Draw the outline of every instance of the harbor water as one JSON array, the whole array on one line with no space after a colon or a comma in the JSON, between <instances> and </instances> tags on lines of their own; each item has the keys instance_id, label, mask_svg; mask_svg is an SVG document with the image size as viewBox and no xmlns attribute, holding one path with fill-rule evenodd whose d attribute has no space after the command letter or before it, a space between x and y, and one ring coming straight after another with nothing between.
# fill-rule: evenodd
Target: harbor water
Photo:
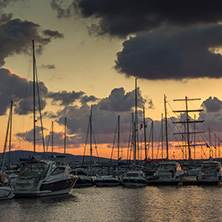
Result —
<instances>
[{"instance_id":1,"label":"harbor water","mask_svg":"<svg viewBox=\"0 0 222 222\"><path fill-rule=\"evenodd\" d=\"M159 187L149 186L142 188L131 189L120 187L106 188L91 187L89 188L74 188L68 195L33 198L17 198L0 202L0 222L33 222L31 221L51 222L89 221L95 222L118 221L123 222L164 221L168 222L175 221L212 221L222 221L222 188L216 186L206 187L190 186L186 187L160 186Z\"/></svg>"}]
</instances>

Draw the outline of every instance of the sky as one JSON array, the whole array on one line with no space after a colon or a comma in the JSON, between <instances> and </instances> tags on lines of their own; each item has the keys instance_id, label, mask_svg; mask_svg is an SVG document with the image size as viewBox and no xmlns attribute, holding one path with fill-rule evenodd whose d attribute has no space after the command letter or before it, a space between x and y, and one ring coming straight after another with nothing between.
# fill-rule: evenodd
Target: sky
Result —
<instances>
[{"instance_id":1,"label":"sky","mask_svg":"<svg viewBox=\"0 0 222 222\"><path fill-rule=\"evenodd\" d=\"M185 114L172 111L185 109L185 102L175 102L174 99L196 98L201 100L190 100L188 104L190 109L204 109L200 112L189 112L190 119L204 120L204 124L195 126L198 130L206 132L192 140L199 140L215 148L220 141L222 117L222 98L221 94L222 76L222 60L221 56L222 36L222 24L221 1L214 0L209 3L198 0L194 2L189 0L185 1L117 0L108 1L102 0L0 0L0 107L1 137L0 142L3 149L10 104L10 100L13 100L14 113L13 111L12 150L33 150L32 91L32 40L35 40L36 63L41 99L41 112L43 116L44 134L48 152L51 148L51 133L53 120L54 144L53 151L63 152L64 128L64 119L67 118L67 152L77 155L82 155L85 149L89 153L87 131L91 104L93 116L93 130L96 142L93 153L96 156L95 146L100 156L109 158L113 147L115 147L113 158L117 158L115 135L118 115L120 114L122 158L126 158L132 117L134 111L135 79L138 78L138 103L139 125L142 120L142 109L144 105L147 128L147 141L151 139L151 121L154 121L154 150L156 158L161 156L160 148L161 116L164 111L164 95L167 95L167 115L169 122L169 138L171 149L170 157L182 158L181 147L174 146L183 139L173 134L179 130L183 130L181 125L171 123L183 119ZM38 116L36 124L38 151L42 151L40 121ZM201 149L197 147L195 152L198 157L208 152L209 148ZM144 140L140 129L140 142Z\"/></svg>"}]
</instances>

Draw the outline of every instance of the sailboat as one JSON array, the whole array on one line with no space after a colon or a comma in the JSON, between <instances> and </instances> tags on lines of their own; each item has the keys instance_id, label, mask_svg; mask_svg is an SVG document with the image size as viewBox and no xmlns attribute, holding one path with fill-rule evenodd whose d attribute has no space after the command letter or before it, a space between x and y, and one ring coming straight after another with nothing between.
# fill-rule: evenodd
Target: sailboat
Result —
<instances>
[{"instance_id":1,"label":"sailboat","mask_svg":"<svg viewBox=\"0 0 222 222\"><path fill-rule=\"evenodd\" d=\"M14 188L14 192L16 196L47 196L52 195L65 194L69 193L72 188L75 184L78 177L71 174L71 170L70 166L66 163L59 162L55 160L43 160L39 159L35 158L23 162L20 171L18 175L12 182ZM35 154L35 124L36 120L35 115L35 81L37 74L36 75L34 40L32 41L33 49L33 112L34 134L34 156Z\"/></svg>"},{"instance_id":2,"label":"sailboat","mask_svg":"<svg viewBox=\"0 0 222 222\"><path fill-rule=\"evenodd\" d=\"M8 136L9 127L10 128L10 132L11 134L12 122L12 112L13 102L11 101L10 111L9 116L7 128L6 133L6 135L4 149L2 156L2 168L0 174L0 200L11 199L15 196L14 194L14 190L10 183L10 179L8 175L4 172L5 162L5 156L7 144ZM11 135L10 136L11 138Z\"/></svg>"},{"instance_id":3,"label":"sailboat","mask_svg":"<svg viewBox=\"0 0 222 222\"><path fill-rule=\"evenodd\" d=\"M122 175L122 182L123 186L128 187L145 187L147 184L147 180L146 180L144 172L141 170L137 170L136 165L137 144L138 142L138 125L137 106L137 90L138 92L137 83L137 77L135 80L135 115L133 131L133 137L134 141L133 143L134 147L133 154L133 164L134 169L127 172L125 173L127 174Z\"/></svg>"}]
</instances>

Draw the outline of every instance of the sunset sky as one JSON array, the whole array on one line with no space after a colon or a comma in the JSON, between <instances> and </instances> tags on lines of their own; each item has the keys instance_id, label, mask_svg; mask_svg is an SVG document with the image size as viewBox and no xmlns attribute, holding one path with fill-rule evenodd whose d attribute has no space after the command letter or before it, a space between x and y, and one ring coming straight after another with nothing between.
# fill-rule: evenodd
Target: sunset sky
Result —
<instances>
[{"instance_id":1,"label":"sunset sky","mask_svg":"<svg viewBox=\"0 0 222 222\"><path fill-rule=\"evenodd\" d=\"M142 120L142 107L145 106L147 127L147 141L150 137L151 121L154 120L154 127L155 155L160 153L161 114L164 113L164 95L167 95L167 107L169 122L169 142L176 146L182 138L173 136L181 126L171 123L179 118L184 118L184 114L172 112L176 110L185 110L185 102L175 102L174 99L195 98L202 99L189 102L189 109L204 109L199 113L190 113L190 118L205 120L204 124L196 126L198 131L206 131L201 136L197 136L196 141L209 144L209 136L213 147L220 141L222 128L222 97L221 93L222 79L222 59L221 55L222 39L222 1L214 0L209 3L198 0L194 1L134 0L33 0L0 0L0 112L1 134L0 144L3 149L10 102L11 98L14 102L13 131L12 142L14 150L32 150L33 127L31 111L32 105L32 39L35 39L37 69L41 99L44 129L49 152L52 144L47 140L50 135L52 120L54 124L54 151L63 152L64 118L67 117L67 152L78 155L83 155L91 104L93 107L93 130L95 135L99 156L110 157L113 144L118 115L120 115L121 127L121 147L128 147L131 116L134 110L134 96L135 78L138 78L139 96L138 95L139 125ZM175 147L171 149L170 157L182 158L181 148ZM37 143L40 144L40 122L38 117L37 124ZM201 150L198 146L196 156L201 157ZM121 156L126 159L126 148ZM208 152L209 148L204 148L204 152ZM38 151L43 151L39 144ZM114 158L118 157L115 149ZM141 129L140 133L141 140L143 140Z\"/></svg>"}]
</instances>

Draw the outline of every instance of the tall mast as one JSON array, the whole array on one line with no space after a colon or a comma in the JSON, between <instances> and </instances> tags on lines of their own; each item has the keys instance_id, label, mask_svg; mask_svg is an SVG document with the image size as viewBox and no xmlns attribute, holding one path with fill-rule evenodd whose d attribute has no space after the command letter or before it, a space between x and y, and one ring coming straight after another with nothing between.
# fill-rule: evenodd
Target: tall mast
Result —
<instances>
[{"instance_id":1,"label":"tall mast","mask_svg":"<svg viewBox=\"0 0 222 222\"><path fill-rule=\"evenodd\" d=\"M35 90L36 92L35 87L35 75L36 77L35 73L36 69L35 64L36 66L35 55L35 47L34 40L32 40L33 52L33 144L34 154L35 156L36 148L36 124L35 109Z\"/></svg>"},{"instance_id":2,"label":"tall mast","mask_svg":"<svg viewBox=\"0 0 222 222\"><path fill-rule=\"evenodd\" d=\"M203 109L193 110L189 110L188 107L188 101L195 100L200 100L199 98L195 99L188 99L187 95L186 97L185 95L185 99L176 99L173 101L185 101L186 109L184 110L175 111L173 112L178 112L185 113L186 115L186 119L185 121L173 122L175 123L179 123L186 124L186 132L180 133L178 134L183 134L187 135L187 142L188 152L189 166L191 163L191 147L190 134L203 133L201 132L197 132L195 128L194 132L190 132L189 125L189 124L194 123L199 123L204 121L199 120L195 120L191 121L189 117L189 112L198 112L203 111ZM192 146L196 146L196 143L195 145Z\"/></svg>"},{"instance_id":3,"label":"tall mast","mask_svg":"<svg viewBox=\"0 0 222 222\"><path fill-rule=\"evenodd\" d=\"M153 138L154 140L153 135L153 122L152 120L151 127L151 134L152 132L151 136L152 134L151 141L152 155L152 161L154 158L154 148L153 144L154 146L153 142Z\"/></svg>"},{"instance_id":4,"label":"tall mast","mask_svg":"<svg viewBox=\"0 0 222 222\"><path fill-rule=\"evenodd\" d=\"M138 125L137 127L138 122L137 109L137 77L135 80L135 115L134 130L134 159L133 157L134 163L136 163L136 159L137 145L137 129Z\"/></svg>"},{"instance_id":5,"label":"tall mast","mask_svg":"<svg viewBox=\"0 0 222 222\"><path fill-rule=\"evenodd\" d=\"M167 118L167 113L166 102L167 104L166 98L167 98L165 94L164 96L164 103L165 117L165 126L166 140L166 159L169 159L168 142L168 133Z\"/></svg>"},{"instance_id":6,"label":"tall mast","mask_svg":"<svg viewBox=\"0 0 222 222\"><path fill-rule=\"evenodd\" d=\"M90 116L89 117L89 121L90 135L90 165L92 168L92 106L91 104Z\"/></svg>"},{"instance_id":7,"label":"tall mast","mask_svg":"<svg viewBox=\"0 0 222 222\"><path fill-rule=\"evenodd\" d=\"M208 130L209 134L209 159L211 156L211 154L213 158L213 154L211 150L211 133L210 126Z\"/></svg>"},{"instance_id":8,"label":"tall mast","mask_svg":"<svg viewBox=\"0 0 222 222\"><path fill-rule=\"evenodd\" d=\"M118 164L119 162L119 158L120 158L119 154L119 150L120 146L119 148L120 140L120 115L118 115Z\"/></svg>"},{"instance_id":9,"label":"tall mast","mask_svg":"<svg viewBox=\"0 0 222 222\"><path fill-rule=\"evenodd\" d=\"M186 95L185 99L186 107L186 117L187 131L187 142L188 148L189 162L190 165L191 161L191 157L190 142L190 135L189 126L189 122L190 118L189 120L188 107L188 99Z\"/></svg>"},{"instance_id":10,"label":"tall mast","mask_svg":"<svg viewBox=\"0 0 222 222\"><path fill-rule=\"evenodd\" d=\"M146 141L146 129L147 125L146 127L145 114L145 107L143 107L143 118L144 132L144 141L145 155L145 162L147 159L147 147L146 144L147 146Z\"/></svg>"},{"instance_id":11,"label":"tall mast","mask_svg":"<svg viewBox=\"0 0 222 222\"><path fill-rule=\"evenodd\" d=\"M161 144L162 152L161 157L162 155L162 161L163 159L163 112L161 115Z\"/></svg>"},{"instance_id":12,"label":"tall mast","mask_svg":"<svg viewBox=\"0 0 222 222\"><path fill-rule=\"evenodd\" d=\"M67 124L67 119L65 116L65 128L64 132L65 130L64 141L64 154L66 154L66 138Z\"/></svg>"},{"instance_id":13,"label":"tall mast","mask_svg":"<svg viewBox=\"0 0 222 222\"><path fill-rule=\"evenodd\" d=\"M10 124L9 139L9 156L8 160L9 172L11 169L10 165L11 161L10 159L11 153L11 144L12 130L12 122L13 108L13 102L11 99L10 114Z\"/></svg>"},{"instance_id":14,"label":"tall mast","mask_svg":"<svg viewBox=\"0 0 222 222\"><path fill-rule=\"evenodd\" d=\"M53 126L53 120L52 123L52 133L51 131L52 135L52 154L53 152L53 144L54 146L53 142L54 138L53 137L53 129L54 131Z\"/></svg>"},{"instance_id":15,"label":"tall mast","mask_svg":"<svg viewBox=\"0 0 222 222\"><path fill-rule=\"evenodd\" d=\"M1 170L2 174L4 172L5 160L5 155L7 147L8 138L9 130L11 135L12 120L12 113L13 105L13 101L11 101L10 111L7 125L6 134L5 140L4 147L2 155L2 166Z\"/></svg>"}]
</instances>

